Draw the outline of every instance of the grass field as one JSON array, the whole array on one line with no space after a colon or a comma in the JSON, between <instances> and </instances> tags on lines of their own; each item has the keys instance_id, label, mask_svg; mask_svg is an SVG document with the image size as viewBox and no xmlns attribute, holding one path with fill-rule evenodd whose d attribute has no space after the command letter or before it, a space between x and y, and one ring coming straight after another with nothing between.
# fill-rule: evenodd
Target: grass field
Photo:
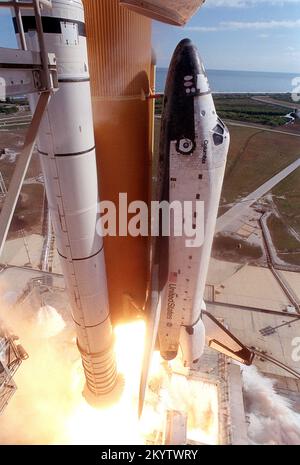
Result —
<instances>
[{"instance_id":1,"label":"grass field","mask_svg":"<svg viewBox=\"0 0 300 465\"><path fill-rule=\"evenodd\" d=\"M242 127L230 127L231 142L222 194L221 205L226 206L247 195L253 191L266 181L286 167L300 156L300 148L299 139L294 136L258 130L252 128Z\"/></svg>"},{"instance_id":2,"label":"grass field","mask_svg":"<svg viewBox=\"0 0 300 465\"><path fill-rule=\"evenodd\" d=\"M280 253L290 253L298 249L300 250L300 243L293 235L289 233L288 226L282 219L272 214L268 219L267 223L270 231L271 231L272 239L277 251Z\"/></svg>"},{"instance_id":3,"label":"grass field","mask_svg":"<svg viewBox=\"0 0 300 465\"><path fill-rule=\"evenodd\" d=\"M282 117L291 111L288 107L281 107L253 100L250 96L238 95L230 96L232 95L215 95L214 99L217 111L220 117L224 119L241 121L245 122L254 123L271 126L273 127L280 126L286 123L287 119Z\"/></svg>"},{"instance_id":4,"label":"grass field","mask_svg":"<svg viewBox=\"0 0 300 465\"><path fill-rule=\"evenodd\" d=\"M11 115L17 113L18 109L19 108L15 105L8 104L2 103L0 103L0 116Z\"/></svg>"},{"instance_id":5,"label":"grass field","mask_svg":"<svg viewBox=\"0 0 300 465\"><path fill-rule=\"evenodd\" d=\"M272 190L273 200L280 215L280 219L274 215L269 218L269 225L273 241L279 257L283 260L292 264L300 265L300 179L300 171L299 168Z\"/></svg>"},{"instance_id":6,"label":"grass field","mask_svg":"<svg viewBox=\"0 0 300 465\"><path fill-rule=\"evenodd\" d=\"M280 103L284 104L285 102L290 103L296 103L293 101L292 94L290 93L279 93L277 94L272 94L271 97L272 98L280 101Z\"/></svg>"},{"instance_id":7,"label":"grass field","mask_svg":"<svg viewBox=\"0 0 300 465\"><path fill-rule=\"evenodd\" d=\"M272 190L273 199L278 209L285 224L292 228L298 232L300 237L300 170L298 169L289 176L277 186Z\"/></svg>"},{"instance_id":8,"label":"grass field","mask_svg":"<svg viewBox=\"0 0 300 465\"><path fill-rule=\"evenodd\" d=\"M300 242L290 231L288 223L285 222L285 220L274 215L271 215L268 220L267 224L271 234L273 243L276 249L277 254L280 259L286 262L291 264L300 266ZM281 214L283 211L280 211ZM299 229L298 232L300 233Z\"/></svg>"}]
</instances>

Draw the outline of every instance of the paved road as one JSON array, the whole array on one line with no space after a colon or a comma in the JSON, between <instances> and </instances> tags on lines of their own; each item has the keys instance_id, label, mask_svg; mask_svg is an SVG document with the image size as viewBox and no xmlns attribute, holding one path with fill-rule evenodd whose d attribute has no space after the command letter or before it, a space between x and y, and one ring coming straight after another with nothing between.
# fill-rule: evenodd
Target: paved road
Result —
<instances>
[{"instance_id":1,"label":"paved road","mask_svg":"<svg viewBox=\"0 0 300 465\"><path fill-rule=\"evenodd\" d=\"M252 99L260 102L278 106L292 109L292 110L296 109L300 109L300 104L295 102L288 102L282 101L269 97L262 97L251 96Z\"/></svg>"},{"instance_id":2,"label":"paved road","mask_svg":"<svg viewBox=\"0 0 300 465\"><path fill-rule=\"evenodd\" d=\"M237 204L229 210L224 214L217 220L216 233L223 231L226 227L243 214L245 214L247 209L260 198L268 192L295 170L300 166L300 157L298 159L276 175L266 182L253 192L243 199Z\"/></svg>"},{"instance_id":3,"label":"paved road","mask_svg":"<svg viewBox=\"0 0 300 465\"><path fill-rule=\"evenodd\" d=\"M276 133L283 134L296 137L300 137L300 134L294 132L290 132L276 129L266 128L261 125L252 124L241 122L237 122L230 120L228 120L224 119L225 123L229 126L243 127L247 127L264 131Z\"/></svg>"}]
</instances>

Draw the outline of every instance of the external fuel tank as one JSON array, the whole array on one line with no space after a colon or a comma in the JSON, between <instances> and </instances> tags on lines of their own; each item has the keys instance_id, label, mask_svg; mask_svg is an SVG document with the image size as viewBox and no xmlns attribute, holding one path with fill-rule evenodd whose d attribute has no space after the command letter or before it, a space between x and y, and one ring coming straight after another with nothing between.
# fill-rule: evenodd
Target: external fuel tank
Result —
<instances>
[{"instance_id":1,"label":"external fuel tank","mask_svg":"<svg viewBox=\"0 0 300 465\"><path fill-rule=\"evenodd\" d=\"M150 170L152 134L151 112L153 103L140 97L149 93L149 88L153 85L151 69L151 20L119 6L119 0L83 0L86 20L95 134L101 199L112 201L118 206L119 193L127 193L129 203L136 200L149 201L149 174ZM134 302L135 306L142 308L145 300L148 272L148 240L144 237L127 237L117 234L117 237L104 237L110 306L113 319L117 320L123 317L129 302Z\"/></svg>"},{"instance_id":2,"label":"external fuel tank","mask_svg":"<svg viewBox=\"0 0 300 465\"><path fill-rule=\"evenodd\" d=\"M113 348L113 337L110 319L104 254L103 239L97 232L99 216L98 211L98 186L89 74L83 5L80 0L52 0L52 9L44 8L42 20L47 52L55 53L57 62L59 89L52 98L39 132L38 149L45 180L46 192L58 250L72 309L72 314L76 329L78 349L81 353L88 391L97 396L110 392L115 385L117 376ZM30 10L23 10L23 23L28 48L35 51L38 46L35 18ZM36 102L35 98L31 96L31 108L34 109Z\"/></svg>"}]
</instances>

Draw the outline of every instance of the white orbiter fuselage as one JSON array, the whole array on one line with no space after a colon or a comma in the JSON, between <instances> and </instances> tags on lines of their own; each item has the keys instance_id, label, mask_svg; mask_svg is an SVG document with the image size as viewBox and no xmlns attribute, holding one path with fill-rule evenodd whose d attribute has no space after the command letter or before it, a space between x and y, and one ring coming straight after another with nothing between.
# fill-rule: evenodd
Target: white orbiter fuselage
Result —
<instances>
[{"instance_id":1,"label":"white orbiter fuselage","mask_svg":"<svg viewBox=\"0 0 300 465\"><path fill-rule=\"evenodd\" d=\"M203 353L205 342L210 346L246 364L251 364L253 357L252 352L233 336L222 324L206 311L203 299L225 169L230 137L228 130L217 114L205 71L197 50L190 40L185 39L176 47L169 70L164 97L158 169L157 201L169 203L170 236L165 235L162 224L166 221L162 214L160 219L159 236L155 242L153 249L151 288L149 295L148 333L145 352L140 394L140 414L142 408L151 356L154 346L158 342L161 355L165 360L173 360L180 352L184 366L194 367ZM181 224L172 221L173 202L180 204L182 209ZM189 202L189 208L184 207L185 202ZM179 226L183 227L181 235Z\"/></svg>"}]
</instances>

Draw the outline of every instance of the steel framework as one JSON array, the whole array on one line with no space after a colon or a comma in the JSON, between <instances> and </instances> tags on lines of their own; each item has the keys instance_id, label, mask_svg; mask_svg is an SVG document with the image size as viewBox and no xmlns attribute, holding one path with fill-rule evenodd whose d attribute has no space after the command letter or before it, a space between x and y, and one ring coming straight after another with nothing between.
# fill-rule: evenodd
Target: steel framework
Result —
<instances>
[{"instance_id":1,"label":"steel framework","mask_svg":"<svg viewBox=\"0 0 300 465\"><path fill-rule=\"evenodd\" d=\"M0 48L0 92L4 97L22 95L32 93L39 93L39 100L29 128L27 133L22 151L19 156L0 216L0 257L2 252L22 186L32 155L35 145L41 121L49 103L52 94L57 90L58 86L55 55L47 53L43 33L41 11L42 6L51 7L51 1L47 0L33 0L26 2L22 2L17 0L5 1L0 1L0 8L9 7L13 9L16 19L21 49L14 49ZM39 45L39 52L32 52L27 50L26 39L23 26L22 17L22 8L33 9L35 17L37 29L37 37Z\"/></svg>"},{"instance_id":2,"label":"steel framework","mask_svg":"<svg viewBox=\"0 0 300 465\"><path fill-rule=\"evenodd\" d=\"M15 209L33 152L42 119L47 108L52 95L58 88L56 61L54 54L47 53L44 39L41 12L43 7L52 8L51 0L5 1L0 0L0 8L11 8L16 20L19 37L20 49L0 48L0 99L34 93L39 93L38 103L25 138L24 146L18 158L16 165L5 199L0 215L0 258L5 243ZM16 338L0 325L0 415L17 389L13 377L22 360L28 357L22 346L14 344ZM27 50L26 39L23 26L22 9L32 9L35 17L37 38L39 46L39 52L32 52Z\"/></svg>"},{"instance_id":3,"label":"steel framework","mask_svg":"<svg viewBox=\"0 0 300 465\"><path fill-rule=\"evenodd\" d=\"M15 342L18 338L9 332L0 322L0 415L7 405L10 399L15 392L17 387L13 379L15 373L24 359L29 357L21 345L17 345Z\"/></svg>"}]
</instances>

